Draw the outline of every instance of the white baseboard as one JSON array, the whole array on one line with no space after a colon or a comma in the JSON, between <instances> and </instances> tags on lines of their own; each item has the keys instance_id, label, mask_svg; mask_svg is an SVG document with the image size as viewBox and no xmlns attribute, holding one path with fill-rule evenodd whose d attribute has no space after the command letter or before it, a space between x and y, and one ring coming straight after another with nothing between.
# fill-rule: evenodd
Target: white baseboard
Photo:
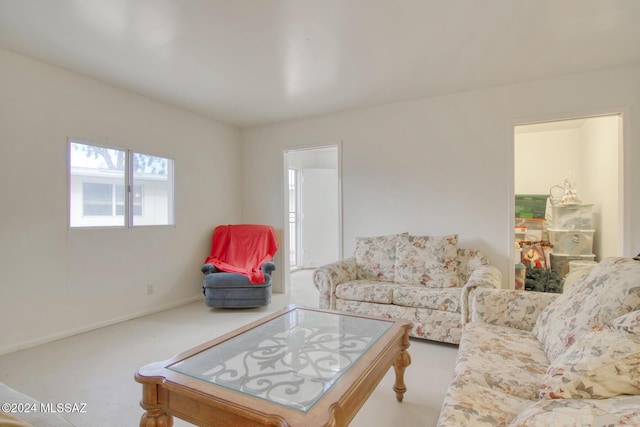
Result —
<instances>
[{"instance_id":1,"label":"white baseboard","mask_svg":"<svg viewBox=\"0 0 640 427\"><path fill-rule=\"evenodd\" d=\"M83 326L83 327L56 333L31 340L25 341L0 348L0 355L2 355L29 348L75 335L119 323L176 307L203 299L201 295L174 302L123 316L92 324Z\"/></svg>"}]
</instances>

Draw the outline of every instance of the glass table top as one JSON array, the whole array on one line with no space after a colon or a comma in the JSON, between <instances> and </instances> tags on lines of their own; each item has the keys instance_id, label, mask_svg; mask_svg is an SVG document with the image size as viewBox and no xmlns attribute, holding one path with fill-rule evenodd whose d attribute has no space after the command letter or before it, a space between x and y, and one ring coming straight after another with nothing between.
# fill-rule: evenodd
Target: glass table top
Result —
<instances>
[{"instance_id":1,"label":"glass table top","mask_svg":"<svg viewBox=\"0 0 640 427\"><path fill-rule=\"evenodd\" d=\"M269 321L232 338L171 365L168 369L305 412L309 410L331 387L392 325L392 321L370 319L334 313L296 308Z\"/></svg>"}]
</instances>

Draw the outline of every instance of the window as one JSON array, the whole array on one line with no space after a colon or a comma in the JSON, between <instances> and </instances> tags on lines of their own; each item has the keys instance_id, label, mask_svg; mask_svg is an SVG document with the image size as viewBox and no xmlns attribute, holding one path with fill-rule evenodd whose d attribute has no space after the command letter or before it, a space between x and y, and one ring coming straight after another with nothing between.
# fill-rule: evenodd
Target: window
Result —
<instances>
[{"instance_id":1,"label":"window","mask_svg":"<svg viewBox=\"0 0 640 427\"><path fill-rule=\"evenodd\" d=\"M69 145L69 184L69 215L71 227L114 227L153 225L173 225L173 160L152 155L97 146L71 141Z\"/></svg>"}]
</instances>

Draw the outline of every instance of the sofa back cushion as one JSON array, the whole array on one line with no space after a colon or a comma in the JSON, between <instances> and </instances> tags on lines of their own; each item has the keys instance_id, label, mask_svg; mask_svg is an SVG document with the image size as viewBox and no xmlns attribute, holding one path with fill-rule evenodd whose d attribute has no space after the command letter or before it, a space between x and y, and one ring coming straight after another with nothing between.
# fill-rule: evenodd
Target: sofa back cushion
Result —
<instances>
[{"instance_id":1,"label":"sofa back cushion","mask_svg":"<svg viewBox=\"0 0 640 427\"><path fill-rule=\"evenodd\" d=\"M603 260L591 270L589 274L572 286L540 313L532 332L541 343L550 361L554 360L579 338L593 327L610 322L622 315L640 308L640 262L629 258L622 258L616 257Z\"/></svg>"},{"instance_id":2,"label":"sofa back cushion","mask_svg":"<svg viewBox=\"0 0 640 427\"><path fill-rule=\"evenodd\" d=\"M458 235L438 236L422 236L402 235L397 238L397 253L395 273L395 279L396 283L442 288L457 287L459 283L457 269Z\"/></svg>"},{"instance_id":3,"label":"sofa back cushion","mask_svg":"<svg viewBox=\"0 0 640 427\"><path fill-rule=\"evenodd\" d=\"M583 335L564 353L555 359L548 369L540 386L540 397L548 399L560 398L575 399L604 399L621 395L640 395L640 314L637 310L619 317L609 324L595 327Z\"/></svg>"},{"instance_id":4,"label":"sofa back cushion","mask_svg":"<svg viewBox=\"0 0 640 427\"><path fill-rule=\"evenodd\" d=\"M383 236L367 237L356 237L356 246L354 255L356 259L356 279L395 282L396 254L397 238L408 233Z\"/></svg>"},{"instance_id":5,"label":"sofa back cushion","mask_svg":"<svg viewBox=\"0 0 640 427\"><path fill-rule=\"evenodd\" d=\"M467 283L474 270L480 266L489 264L488 260L484 254L480 251L475 249L470 249L458 248L456 260L458 279L461 286Z\"/></svg>"}]
</instances>

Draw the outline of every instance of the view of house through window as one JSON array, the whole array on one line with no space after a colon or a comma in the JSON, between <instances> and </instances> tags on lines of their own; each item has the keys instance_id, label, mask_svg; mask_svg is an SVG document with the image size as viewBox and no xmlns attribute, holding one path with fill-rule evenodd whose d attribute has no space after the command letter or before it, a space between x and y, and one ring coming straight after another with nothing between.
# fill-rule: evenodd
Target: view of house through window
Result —
<instances>
[{"instance_id":1,"label":"view of house through window","mask_svg":"<svg viewBox=\"0 0 640 427\"><path fill-rule=\"evenodd\" d=\"M70 171L69 217L71 227L97 227L159 225L173 224L173 160L166 158L140 153L91 145L72 141L69 145Z\"/></svg>"}]
</instances>

